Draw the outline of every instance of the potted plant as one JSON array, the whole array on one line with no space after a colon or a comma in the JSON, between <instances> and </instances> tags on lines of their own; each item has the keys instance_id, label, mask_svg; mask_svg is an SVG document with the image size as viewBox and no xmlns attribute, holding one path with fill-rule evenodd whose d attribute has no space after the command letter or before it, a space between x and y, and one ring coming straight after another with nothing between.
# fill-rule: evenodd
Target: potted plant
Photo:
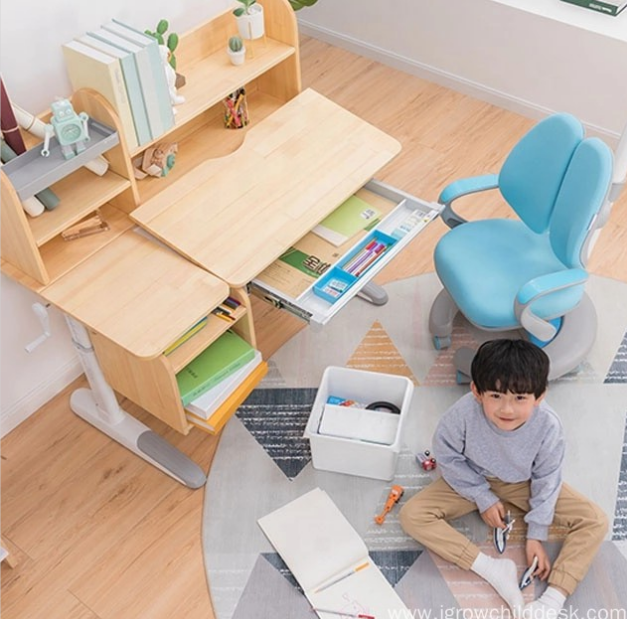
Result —
<instances>
[{"instance_id":1,"label":"potted plant","mask_svg":"<svg viewBox=\"0 0 627 619\"><path fill-rule=\"evenodd\" d=\"M246 39L256 39L264 36L265 31L264 22L264 16L263 7L257 3L257 0L236 0L241 4L233 12L237 20L238 27L241 38Z\"/></svg>"},{"instance_id":2,"label":"potted plant","mask_svg":"<svg viewBox=\"0 0 627 619\"><path fill-rule=\"evenodd\" d=\"M155 38L160 46L166 46L169 52L168 61L171 67L176 72L176 88L180 88L185 85L185 77L177 72L177 66L176 57L174 53L179 43L179 37L177 33L172 32L165 38L166 33L169 27L169 22L165 19L161 19L158 23L154 31L146 29L144 33Z\"/></svg>"},{"instance_id":3,"label":"potted plant","mask_svg":"<svg viewBox=\"0 0 627 619\"><path fill-rule=\"evenodd\" d=\"M246 50L242 38L239 36L231 36L228 41L227 52L231 62L234 65L240 65L244 63Z\"/></svg>"},{"instance_id":4,"label":"potted plant","mask_svg":"<svg viewBox=\"0 0 627 619\"><path fill-rule=\"evenodd\" d=\"M314 5L318 0L288 0L294 11L300 10L305 7L310 7Z\"/></svg>"}]
</instances>

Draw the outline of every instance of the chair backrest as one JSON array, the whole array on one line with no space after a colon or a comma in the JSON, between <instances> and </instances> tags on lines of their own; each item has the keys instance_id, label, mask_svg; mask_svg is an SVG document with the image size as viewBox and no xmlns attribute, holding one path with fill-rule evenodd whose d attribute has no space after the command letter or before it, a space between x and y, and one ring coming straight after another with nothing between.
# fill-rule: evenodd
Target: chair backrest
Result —
<instances>
[{"instance_id":1,"label":"chair backrest","mask_svg":"<svg viewBox=\"0 0 627 619\"><path fill-rule=\"evenodd\" d=\"M584 131L580 122L571 115L562 113L553 115L541 121L524 136L509 154L499 173L499 188L504 198L532 231L541 233L547 230L561 185L574 152L584 138Z\"/></svg>"},{"instance_id":2,"label":"chair backrest","mask_svg":"<svg viewBox=\"0 0 627 619\"><path fill-rule=\"evenodd\" d=\"M611 183L613 166L613 154L609 147L602 141L596 138L587 138L576 148L565 175L557 197L551 218L549 234L552 248L558 258L568 267L580 267L585 268L587 259L586 242L594 231L593 221L603 206Z\"/></svg>"}]
</instances>

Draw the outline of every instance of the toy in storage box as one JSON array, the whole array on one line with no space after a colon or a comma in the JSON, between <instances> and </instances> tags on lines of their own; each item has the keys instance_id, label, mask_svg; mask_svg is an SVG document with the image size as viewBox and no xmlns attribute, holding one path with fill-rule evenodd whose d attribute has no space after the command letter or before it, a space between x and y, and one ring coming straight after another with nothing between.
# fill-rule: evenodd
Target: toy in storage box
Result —
<instances>
[{"instance_id":1,"label":"toy in storage box","mask_svg":"<svg viewBox=\"0 0 627 619\"><path fill-rule=\"evenodd\" d=\"M389 481L394 477L396 465L402 442L402 430L410 405L413 392L413 383L407 377L331 366L326 368L304 434L310 442L313 466L317 469ZM330 395L340 399L353 400L366 405L376 402L386 402L398 407L400 414L382 410L346 409L346 426L340 431L337 415L341 413L340 407L327 404ZM325 423L324 415L334 415L333 424ZM334 427L332 435L326 431L326 427Z\"/></svg>"}]
</instances>

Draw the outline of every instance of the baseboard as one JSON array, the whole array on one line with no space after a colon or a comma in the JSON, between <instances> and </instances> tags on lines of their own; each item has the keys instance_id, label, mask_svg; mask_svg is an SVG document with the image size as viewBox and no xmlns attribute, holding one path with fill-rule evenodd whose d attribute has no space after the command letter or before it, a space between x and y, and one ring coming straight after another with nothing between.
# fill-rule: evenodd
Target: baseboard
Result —
<instances>
[{"instance_id":1,"label":"baseboard","mask_svg":"<svg viewBox=\"0 0 627 619\"><path fill-rule=\"evenodd\" d=\"M540 120L556 111L448 72L354 38L307 22L299 19L299 30L303 34L382 63L393 68L432 82L532 119ZM614 146L620 137L618 133L593 124L584 122L587 133L607 140Z\"/></svg>"},{"instance_id":2,"label":"baseboard","mask_svg":"<svg viewBox=\"0 0 627 619\"><path fill-rule=\"evenodd\" d=\"M83 368L77 356L63 366L46 380L9 408L0 412L0 439L6 435L55 396L83 373Z\"/></svg>"}]
</instances>

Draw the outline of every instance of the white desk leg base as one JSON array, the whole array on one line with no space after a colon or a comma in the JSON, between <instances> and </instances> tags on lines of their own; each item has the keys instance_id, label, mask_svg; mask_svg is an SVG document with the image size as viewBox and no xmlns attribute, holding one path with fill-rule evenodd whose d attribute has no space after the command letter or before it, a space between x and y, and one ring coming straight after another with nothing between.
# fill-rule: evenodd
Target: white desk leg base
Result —
<instances>
[{"instance_id":1,"label":"white desk leg base","mask_svg":"<svg viewBox=\"0 0 627 619\"><path fill-rule=\"evenodd\" d=\"M120 409L119 419L116 423L112 424L104 420L100 414L91 390L82 388L75 391L71 394L70 404L72 411L80 417L122 445L154 466L186 486L195 489L203 486L206 481L206 476L200 467L159 435L131 415Z\"/></svg>"},{"instance_id":2,"label":"white desk leg base","mask_svg":"<svg viewBox=\"0 0 627 619\"><path fill-rule=\"evenodd\" d=\"M87 331L83 325L71 317L66 315L66 320L91 389L79 389L72 393L70 400L70 408L80 417L140 457L186 486L195 489L204 485L207 477L199 466L155 432L120 408L113 390L107 382L98 363Z\"/></svg>"}]
</instances>

